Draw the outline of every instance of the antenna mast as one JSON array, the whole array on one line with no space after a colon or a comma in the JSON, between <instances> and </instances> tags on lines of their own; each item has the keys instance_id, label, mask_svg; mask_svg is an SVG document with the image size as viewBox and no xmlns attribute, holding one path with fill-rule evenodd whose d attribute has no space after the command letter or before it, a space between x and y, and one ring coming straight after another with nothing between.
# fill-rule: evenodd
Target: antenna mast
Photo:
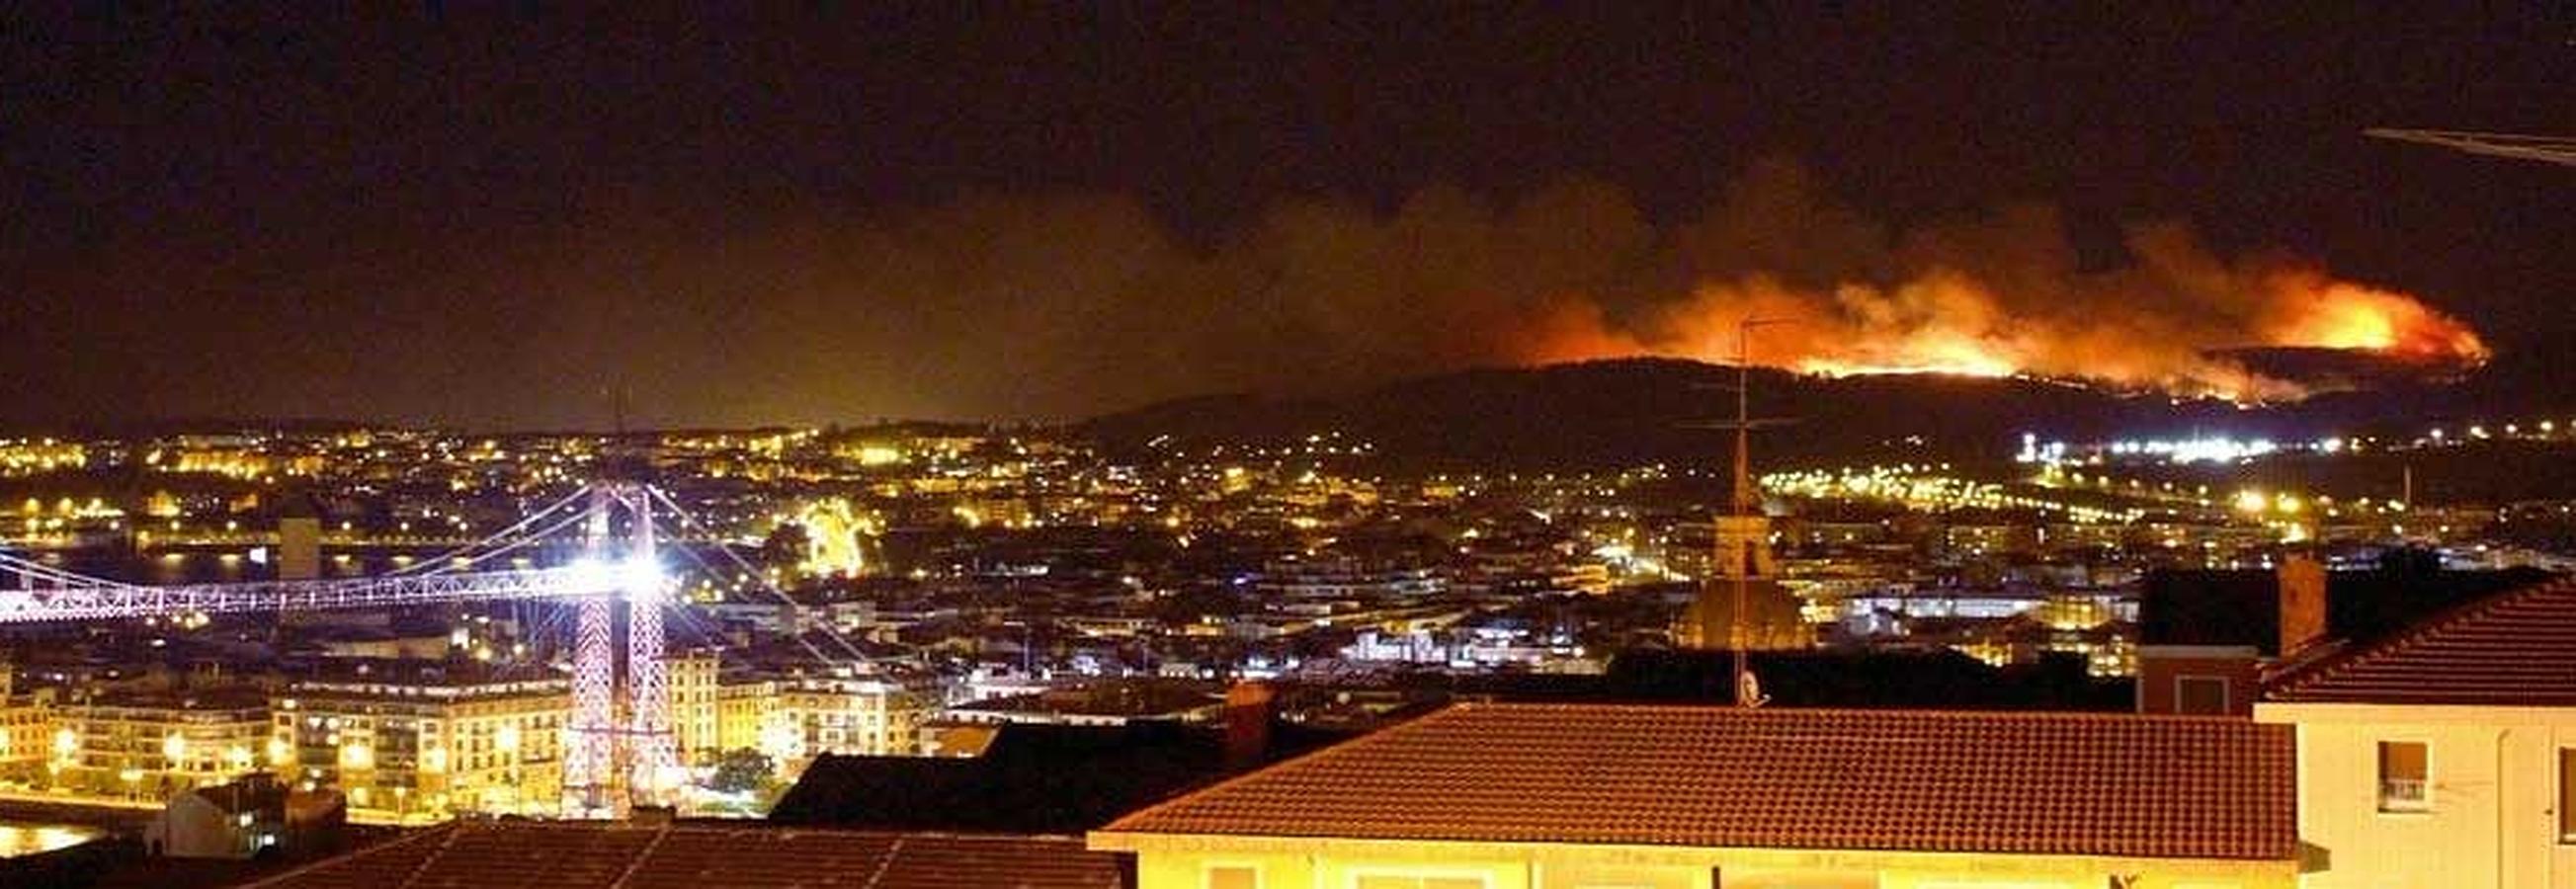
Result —
<instances>
[{"instance_id":1,"label":"antenna mast","mask_svg":"<svg viewBox=\"0 0 2576 889\"><path fill-rule=\"evenodd\" d=\"M1739 321L1738 332L1735 440L1731 512L1740 528L1749 529L1756 500L1749 462L1749 434L1754 423L1749 413L1749 396L1752 330L1761 327L1788 323L1787 319L1760 319L1748 317ZM1750 575L1755 569L1754 544L1748 540L1741 544L1738 552L1725 555L1740 561L1732 575L1732 599L1729 646L1732 658L1733 701L1738 708L1758 707L1765 699L1761 696L1750 671L1748 649L1752 639L1747 629Z\"/></svg>"}]
</instances>

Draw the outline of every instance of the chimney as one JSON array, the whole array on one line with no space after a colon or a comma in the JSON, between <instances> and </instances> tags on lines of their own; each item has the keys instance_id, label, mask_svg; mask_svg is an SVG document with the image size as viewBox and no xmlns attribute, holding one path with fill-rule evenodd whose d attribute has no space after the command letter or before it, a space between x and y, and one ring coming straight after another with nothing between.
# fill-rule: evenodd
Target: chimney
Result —
<instances>
[{"instance_id":1,"label":"chimney","mask_svg":"<svg viewBox=\"0 0 2576 889\"><path fill-rule=\"evenodd\" d=\"M2279 591L2279 657L2286 659L2294 656L2307 647L2324 640L2327 635L2327 571L2321 562L2304 555L2292 555L2282 561L2276 572Z\"/></svg>"},{"instance_id":2,"label":"chimney","mask_svg":"<svg viewBox=\"0 0 2576 889\"><path fill-rule=\"evenodd\" d=\"M1267 758L1275 707L1275 690L1268 684L1255 681L1241 681L1228 688L1225 705L1225 742L1226 764L1230 771L1244 771L1259 765Z\"/></svg>"}]
</instances>

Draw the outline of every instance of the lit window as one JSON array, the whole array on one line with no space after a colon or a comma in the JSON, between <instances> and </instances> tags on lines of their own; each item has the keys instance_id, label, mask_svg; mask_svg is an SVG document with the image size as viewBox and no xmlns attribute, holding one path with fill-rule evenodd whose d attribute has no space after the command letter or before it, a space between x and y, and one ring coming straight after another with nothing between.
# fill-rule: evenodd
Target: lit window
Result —
<instances>
[{"instance_id":1,"label":"lit window","mask_svg":"<svg viewBox=\"0 0 2576 889\"><path fill-rule=\"evenodd\" d=\"M1209 868L1206 873L1205 889L1260 889L1258 869L1248 866L1219 866Z\"/></svg>"},{"instance_id":2,"label":"lit window","mask_svg":"<svg viewBox=\"0 0 2576 889\"><path fill-rule=\"evenodd\" d=\"M2418 741L2383 741L2378 744L2379 810L2392 812L2423 811L2429 809L2428 752L2426 743Z\"/></svg>"}]
</instances>

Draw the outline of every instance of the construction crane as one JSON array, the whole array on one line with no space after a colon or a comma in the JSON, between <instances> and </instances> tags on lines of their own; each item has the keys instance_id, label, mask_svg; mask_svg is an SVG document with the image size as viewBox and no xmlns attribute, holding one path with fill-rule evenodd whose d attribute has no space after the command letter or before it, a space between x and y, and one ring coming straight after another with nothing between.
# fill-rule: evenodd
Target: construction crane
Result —
<instances>
[{"instance_id":1,"label":"construction crane","mask_svg":"<svg viewBox=\"0 0 2576 889\"><path fill-rule=\"evenodd\" d=\"M2476 132L2414 129L2372 128L2364 130L2364 135L2375 138L2435 145L2475 154L2538 161L2576 167L2576 137L2547 136Z\"/></svg>"},{"instance_id":2,"label":"construction crane","mask_svg":"<svg viewBox=\"0 0 2576 889\"><path fill-rule=\"evenodd\" d=\"M572 661L572 707L566 727L563 814L572 818L622 817L632 805L668 805L682 776L674 746L662 610L675 602L660 560L657 507L689 521L669 497L639 481L597 481L468 547L423 563L419 571L358 578L151 586L74 573L0 549L0 625L212 614L304 611L537 598L571 600L579 619ZM578 527L586 556L563 568L467 570ZM625 614L625 657L619 658L615 631L620 610Z\"/></svg>"}]
</instances>

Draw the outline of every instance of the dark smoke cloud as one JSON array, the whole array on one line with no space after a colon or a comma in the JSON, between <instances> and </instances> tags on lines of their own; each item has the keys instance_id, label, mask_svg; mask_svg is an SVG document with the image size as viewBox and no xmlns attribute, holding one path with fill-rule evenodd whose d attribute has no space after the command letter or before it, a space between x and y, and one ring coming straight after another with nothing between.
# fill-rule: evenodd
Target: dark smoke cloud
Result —
<instances>
[{"instance_id":1,"label":"dark smoke cloud","mask_svg":"<svg viewBox=\"0 0 2576 889\"><path fill-rule=\"evenodd\" d=\"M1915 340L1979 350L2048 374L2103 376L2138 384L2279 394L2203 350L2284 342L2327 280L2275 256L2223 260L2174 223L2138 226L2125 243L2133 259L2109 269L2086 268L2053 210L2028 206L1900 231L1829 201L1805 168L1777 160L1754 165L1694 220L1658 228L1615 186L1574 178L1506 201L1435 185L1386 210L1324 198L1272 205L1212 244L1186 244L1133 199L1104 194L971 195L929 207L855 215L803 211L699 236L634 228L589 242L551 272L550 360L535 376L566 381L603 366L679 419L731 422L844 420L886 415L1060 418L1211 391L1313 392L1449 368L1643 353L1725 357L1733 319L1750 312L1803 318L1773 361L1840 356L1862 363L1907 364Z\"/></svg>"},{"instance_id":2,"label":"dark smoke cloud","mask_svg":"<svg viewBox=\"0 0 2576 889\"><path fill-rule=\"evenodd\" d=\"M2173 223L2132 229L2120 262L2083 261L2055 212L2028 206L1902 229L1836 204L1803 167L1770 160L1750 166L1698 214L1658 225L1619 187L1579 177L1507 197L1432 185L1390 206L1310 196L1260 208L1217 236L1181 237L1132 197L1095 193L974 193L923 205L854 211L792 192L678 207L614 190L565 206L530 199L459 223L423 215L316 233L212 221L175 227L249 234L100 248L115 263L65 263L57 274L23 282L0 407L24 414L231 417L319 416L487 427L607 426L619 401L636 425L854 422L886 417L1067 419L1167 398L1224 391L1319 392L1451 368L1644 354L1731 356L1731 324L1745 313L1795 315L1759 359L1900 365L1962 349L2043 373L2106 376L2147 385L2257 384L2204 349L2283 343L2335 344L2338 331L2394 318L2390 344L2434 357L2478 350L2473 335L2408 297L2343 284L2280 256L2220 257ZM2328 309L2377 307L2348 318Z\"/></svg>"}]
</instances>

